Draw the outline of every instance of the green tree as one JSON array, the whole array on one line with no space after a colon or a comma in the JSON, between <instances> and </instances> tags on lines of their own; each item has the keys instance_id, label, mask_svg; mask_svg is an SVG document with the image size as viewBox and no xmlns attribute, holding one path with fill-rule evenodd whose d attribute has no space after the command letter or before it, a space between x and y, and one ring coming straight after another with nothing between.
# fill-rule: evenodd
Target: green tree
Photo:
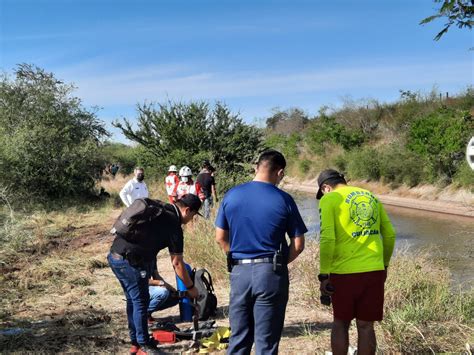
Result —
<instances>
[{"instance_id":1,"label":"green tree","mask_svg":"<svg viewBox=\"0 0 474 355\"><path fill-rule=\"evenodd\" d=\"M79 98L72 96L74 87L57 80L52 74L32 65L22 64L17 67L13 81L7 74L0 79L0 182L5 185L15 184L15 192L26 194L31 198L43 199L77 195L91 192L96 181L100 176L103 164L100 158L99 149L101 139L108 135L102 123L97 118L95 112L88 111L83 107Z\"/></svg>"},{"instance_id":2,"label":"green tree","mask_svg":"<svg viewBox=\"0 0 474 355\"><path fill-rule=\"evenodd\" d=\"M245 124L239 116L231 113L228 107L218 101L212 109L209 104L202 102L180 103L168 102L164 104L138 104L137 129L129 119L114 122L115 126L122 130L123 134L129 139L140 144L146 153L144 165L154 168L155 172L160 171L164 172L166 167L171 164L189 166L194 170L199 169L202 161L208 159L215 164L220 171L234 177L234 173L246 173L248 166L262 147L262 134L260 130L252 126Z\"/></svg>"},{"instance_id":3,"label":"green tree","mask_svg":"<svg viewBox=\"0 0 474 355\"><path fill-rule=\"evenodd\" d=\"M423 19L420 23L422 25L429 23L438 18L446 18L447 20L443 28L433 39L437 41L448 31L450 27L454 25L461 29L466 28L471 29L474 24L472 17L474 13L474 0L435 0L436 3L443 3L436 14Z\"/></svg>"}]
</instances>

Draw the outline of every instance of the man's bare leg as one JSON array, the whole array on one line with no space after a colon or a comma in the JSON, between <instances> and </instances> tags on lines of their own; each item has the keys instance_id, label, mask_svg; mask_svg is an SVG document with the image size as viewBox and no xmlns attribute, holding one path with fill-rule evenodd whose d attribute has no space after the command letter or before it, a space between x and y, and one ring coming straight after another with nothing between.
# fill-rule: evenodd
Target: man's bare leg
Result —
<instances>
[{"instance_id":1,"label":"man's bare leg","mask_svg":"<svg viewBox=\"0 0 474 355\"><path fill-rule=\"evenodd\" d=\"M356 320L357 329L358 333L358 344L357 355L372 355L376 353L376 338L374 328L374 322L368 321Z\"/></svg>"},{"instance_id":2,"label":"man's bare leg","mask_svg":"<svg viewBox=\"0 0 474 355\"><path fill-rule=\"evenodd\" d=\"M349 343L349 336L348 332L350 325L350 321L341 320L334 318L332 327L331 338L331 346L333 355L347 355Z\"/></svg>"}]
</instances>

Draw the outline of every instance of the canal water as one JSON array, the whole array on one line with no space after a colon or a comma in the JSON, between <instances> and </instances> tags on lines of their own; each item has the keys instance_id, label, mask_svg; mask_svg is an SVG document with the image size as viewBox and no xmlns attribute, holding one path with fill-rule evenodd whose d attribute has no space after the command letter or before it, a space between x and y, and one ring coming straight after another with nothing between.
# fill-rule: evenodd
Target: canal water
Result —
<instances>
[{"instance_id":1,"label":"canal water","mask_svg":"<svg viewBox=\"0 0 474 355\"><path fill-rule=\"evenodd\" d=\"M433 258L441 258L444 264L449 267L454 283L470 287L474 286L474 218L428 212L384 205L397 232L397 237L395 253L400 252L412 253L418 251L428 251ZM311 195L299 193L293 195L309 231L307 237L318 239L319 233L319 222L318 201Z\"/></svg>"}]
</instances>

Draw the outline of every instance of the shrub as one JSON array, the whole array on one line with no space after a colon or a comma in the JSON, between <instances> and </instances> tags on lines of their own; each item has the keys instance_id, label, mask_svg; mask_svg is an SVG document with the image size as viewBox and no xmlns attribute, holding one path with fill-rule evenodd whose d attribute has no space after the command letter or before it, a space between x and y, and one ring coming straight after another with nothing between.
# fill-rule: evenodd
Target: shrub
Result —
<instances>
[{"instance_id":1,"label":"shrub","mask_svg":"<svg viewBox=\"0 0 474 355\"><path fill-rule=\"evenodd\" d=\"M414 186L418 184L423 180L424 174L424 168L427 164L425 160L422 157L415 153L408 151L404 146L397 143L392 143L380 149L379 156L379 161L380 175L385 181L397 183L399 184L404 183L410 186Z\"/></svg>"},{"instance_id":2,"label":"shrub","mask_svg":"<svg viewBox=\"0 0 474 355\"><path fill-rule=\"evenodd\" d=\"M454 177L454 181L453 182L459 186L467 188L470 188L473 193L474 191L474 172L469 166L465 160L460 166L459 169Z\"/></svg>"},{"instance_id":3,"label":"shrub","mask_svg":"<svg viewBox=\"0 0 474 355\"><path fill-rule=\"evenodd\" d=\"M334 160L334 164L337 170L344 173L346 172L348 162L346 156L342 154L337 156L336 157Z\"/></svg>"},{"instance_id":4,"label":"shrub","mask_svg":"<svg viewBox=\"0 0 474 355\"><path fill-rule=\"evenodd\" d=\"M427 159L431 179L436 180L440 178L444 178L450 183L464 159L465 146L474 130L474 121L471 116L467 111L460 111L450 108L442 108L429 115L420 118L414 121L408 132L408 142L407 147L412 151Z\"/></svg>"},{"instance_id":5,"label":"shrub","mask_svg":"<svg viewBox=\"0 0 474 355\"><path fill-rule=\"evenodd\" d=\"M367 138L362 131L358 129L348 129L336 120L336 115L329 116L323 113L311 122L307 131L305 139L312 152L317 154L321 154L325 153L327 144L329 143L341 145L344 149L349 150L361 146Z\"/></svg>"},{"instance_id":6,"label":"shrub","mask_svg":"<svg viewBox=\"0 0 474 355\"><path fill-rule=\"evenodd\" d=\"M380 180L380 165L379 156L377 150L371 147L364 147L362 148L348 153L347 160L347 171L349 176L354 179L361 179Z\"/></svg>"},{"instance_id":7,"label":"shrub","mask_svg":"<svg viewBox=\"0 0 474 355\"><path fill-rule=\"evenodd\" d=\"M62 83L51 74L30 65L20 65L16 71L14 81L5 75L0 81L0 183L7 185L15 183L15 192L26 195L31 199L41 200L86 194L92 191L96 181L100 176L103 164L100 158L99 149L101 139L107 135L102 123L97 118L94 112L89 111L82 107L80 99L72 95L74 87Z\"/></svg>"},{"instance_id":8,"label":"shrub","mask_svg":"<svg viewBox=\"0 0 474 355\"><path fill-rule=\"evenodd\" d=\"M304 159L299 162L299 166L302 173L304 174L308 173L311 167L312 162L311 161L307 159Z\"/></svg>"}]
</instances>

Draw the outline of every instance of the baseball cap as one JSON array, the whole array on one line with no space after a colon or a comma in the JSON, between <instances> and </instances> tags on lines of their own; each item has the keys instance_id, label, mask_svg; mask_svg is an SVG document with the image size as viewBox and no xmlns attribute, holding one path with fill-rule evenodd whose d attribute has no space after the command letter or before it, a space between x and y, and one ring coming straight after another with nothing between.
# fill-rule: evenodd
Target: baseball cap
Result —
<instances>
[{"instance_id":1,"label":"baseball cap","mask_svg":"<svg viewBox=\"0 0 474 355\"><path fill-rule=\"evenodd\" d=\"M319 187L316 195L316 199L321 199L323 195L323 193L321 189L322 185L327 181L331 179L337 178L341 179L340 178L344 179L344 175L333 169L326 169L319 174L317 182L318 182L318 187Z\"/></svg>"},{"instance_id":2,"label":"baseball cap","mask_svg":"<svg viewBox=\"0 0 474 355\"><path fill-rule=\"evenodd\" d=\"M203 216L199 213L199 209L201 208L202 203L198 196L197 196L193 194L185 194L180 200L183 204L190 208L191 210L196 212L198 215Z\"/></svg>"}]
</instances>

